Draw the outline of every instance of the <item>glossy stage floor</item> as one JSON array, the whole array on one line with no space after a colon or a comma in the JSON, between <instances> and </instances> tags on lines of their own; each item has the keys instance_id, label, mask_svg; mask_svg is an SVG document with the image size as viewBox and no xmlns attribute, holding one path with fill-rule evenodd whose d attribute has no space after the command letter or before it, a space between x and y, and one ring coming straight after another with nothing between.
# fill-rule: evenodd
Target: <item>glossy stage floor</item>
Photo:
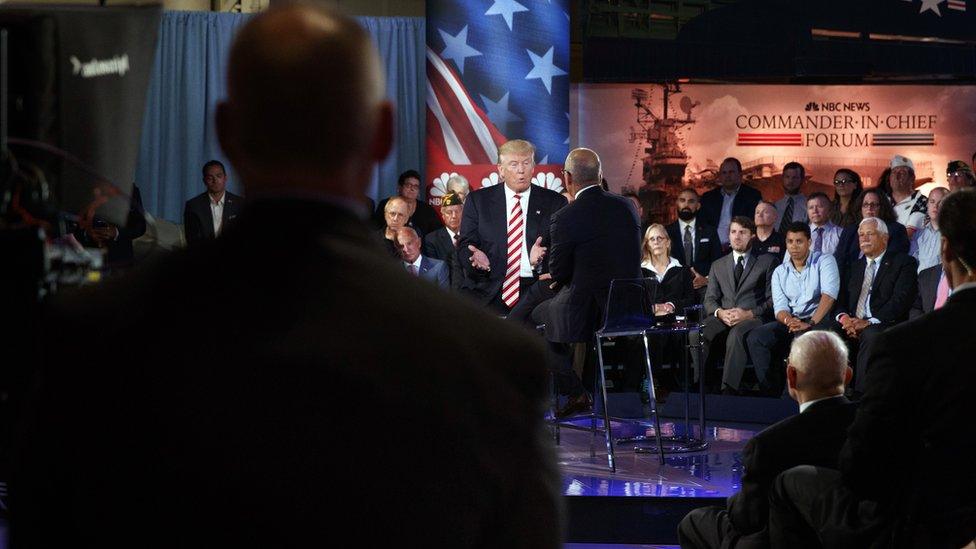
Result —
<instances>
[{"instance_id":1,"label":"glossy stage floor","mask_svg":"<svg viewBox=\"0 0 976 549\"><path fill-rule=\"evenodd\" d=\"M689 510L706 505L724 505L725 498L739 490L742 471L741 452L747 441L766 425L753 424L714 423L706 422L705 435L709 447L699 452L666 454L666 462L662 467L657 453L636 453L634 443L616 444L616 473L610 473L602 432L596 438L588 431L561 429L557 453L569 515L568 541L572 547L616 546L652 544L677 544L676 525ZM651 421L613 422L614 439L654 433ZM685 436L685 421L662 417L661 431L667 436ZM691 421L692 436L699 439L699 427L696 421ZM576 420L576 425L589 426L591 420Z\"/></svg>"}]
</instances>

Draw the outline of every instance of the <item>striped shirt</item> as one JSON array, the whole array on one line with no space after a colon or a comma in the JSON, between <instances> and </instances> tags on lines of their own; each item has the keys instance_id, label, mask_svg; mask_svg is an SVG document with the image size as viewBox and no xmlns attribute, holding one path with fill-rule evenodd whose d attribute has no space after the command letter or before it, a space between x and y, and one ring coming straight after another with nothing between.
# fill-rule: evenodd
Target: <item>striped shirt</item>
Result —
<instances>
[{"instance_id":1,"label":"striped shirt","mask_svg":"<svg viewBox=\"0 0 976 549\"><path fill-rule=\"evenodd\" d=\"M930 267L937 265L941 262L940 252L941 242L941 232L928 224L913 235L910 248L910 255L919 261L918 272Z\"/></svg>"}]
</instances>

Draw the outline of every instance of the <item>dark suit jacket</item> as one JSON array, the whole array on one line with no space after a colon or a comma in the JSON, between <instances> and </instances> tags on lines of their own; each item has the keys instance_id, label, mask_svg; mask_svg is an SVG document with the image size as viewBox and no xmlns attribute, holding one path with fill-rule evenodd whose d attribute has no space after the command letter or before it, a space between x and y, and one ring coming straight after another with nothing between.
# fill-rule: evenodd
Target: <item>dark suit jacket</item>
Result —
<instances>
[{"instance_id":1,"label":"dark suit jacket","mask_svg":"<svg viewBox=\"0 0 976 549\"><path fill-rule=\"evenodd\" d=\"M842 278L847 278L847 272L853 263L857 261L861 255L857 231L858 225L854 224L844 228L839 239L834 255ZM910 249L910 243L905 226L897 222L885 222L889 232L888 249L901 253L908 254Z\"/></svg>"},{"instance_id":2,"label":"dark suit jacket","mask_svg":"<svg viewBox=\"0 0 976 549\"><path fill-rule=\"evenodd\" d=\"M886 327L908 319L909 312L917 291L917 261L909 255L888 250L884 255L880 264L876 270L870 297L871 316L878 319ZM864 279L864 273L867 263L863 256L850 266L847 277L841 279L841 290L832 316L843 314L854 315Z\"/></svg>"},{"instance_id":3,"label":"dark suit jacket","mask_svg":"<svg viewBox=\"0 0 976 549\"><path fill-rule=\"evenodd\" d=\"M295 547L333 538L338 530L368 523L369 538L425 546L560 547L559 478L542 420L547 397L545 357L538 339L412 276L384 255L364 222L337 206L282 199L254 201L221 238L166 257L154 268L67 296L46 319L59 330L51 336L19 449L19 466L10 484L12 541L19 547L264 547ZM383 425L383 440L397 448L396 460L369 444L355 443L365 425ZM178 333L148 348L145 334L172 334L175 325ZM105 353L83 352L94 341L111 342ZM356 421L336 420L337 412Z\"/></svg>"},{"instance_id":4,"label":"dark suit jacket","mask_svg":"<svg viewBox=\"0 0 976 549\"><path fill-rule=\"evenodd\" d=\"M697 216L699 221L712 227L718 227L721 215L723 200L721 186L704 193L701 198L701 207ZM743 183L732 202L732 216L747 216L750 220L754 218L756 205L761 201L762 196L759 191Z\"/></svg>"},{"instance_id":5,"label":"dark suit jacket","mask_svg":"<svg viewBox=\"0 0 976 549\"><path fill-rule=\"evenodd\" d=\"M976 288L952 294L945 306L916 319L890 328L878 337L864 395L840 457L840 468L847 486L860 498L879 502L885 520L916 528L911 545L919 547L962 547L976 537L976 471L971 464L976 450L976 423L973 419L973 389L976 385L976 370L971 362L976 353L976 325L973 321L973 312L976 308Z\"/></svg>"},{"instance_id":6,"label":"dark suit jacket","mask_svg":"<svg viewBox=\"0 0 976 549\"><path fill-rule=\"evenodd\" d=\"M419 271L419 276L443 288L448 288L450 285L449 271L446 263L438 259L431 258L421 255L421 263Z\"/></svg>"},{"instance_id":7,"label":"dark suit jacket","mask_svg":"<svg viewBox=\"0 0 976 549\"><path fill-rule=\"evenodd\" d=\"M704 301L705 313L710 316L719 308L725 309L737 307L749 310L759 319L768 319L772 317L773 311L771 288L771 274L780 263L772 254L763 254L757 257L749 254L738 288L734 281L733 253L729 252L713 264Z\"/></svg>"},{"instance_id":8,"label":"dark suit jacket","mask_svg":"<svg viewBox=\"0 0 976 549\"><path fill-rule=\"evenodd\" d=\"M134 258L133 240L142 236L146 231L147 225L140 191L137 185L133 185L132 189L128 215L124 227L117 227L119 234L115 240L107 243L105 251L105 262L107 266L125 266L131 264ZM78 228L72 232L77 239L84 247L97 247L97 243L88 237L84 230Z\"/></svg>"},{"instance_id":9,"label":"dark suit jacket","mask_svg":"<svg viewBox=\"0 0 976 549\"><path fill-rule=\"evenodd\" d=\"M781 472L799 465L812 465L836 469L839 454L847 435L847 429L853 420L858 405L841 396L812 404L805 412L783 420L765 429L750 439L743 450L742 461L744 468L740 491L728 498L727 505L729 516L738 534L745 535L761 531L767 527L768 507L768 496L774 480Z\"/></svg>"},{"instance_id":10,"label":"dark suit jacket","mask_svg":"<svg viewBox=\"0 0 976 549\"><path fill-rule=\"evenodd\" d=\"M712 263L722 255L721 242L714 226L709 226L700 221L696 221L694 255L692 263L696 271L703 276L708 276ZM671 242L671 256L679 260L685 268L690 266L684 264L684 253L683 236L680 232L680 223L676 221L665 227Z\"/></svg>"},{"instance_id":11,"label":"dark suit jacket","mask_svg":"<svg viewBox=\"0 0 976 549\"><path fill-rule=\"evenodd\" d=\"M507 262L507 211L504 184L500 184L480 189L469 194L464 205L460 230L461 237L458 249L458 260L465 274L461 289L483 304L489 304L500 294ZM534 185L530 193L527 211L523 212L525 216L525 237L529 250L538 237L548 233L552 214L567 204L566 198L559 193ZM492 268L486 272L471 267L469 245L473 245L485 253Z\"/></svg>"},{"instance_id":12,"label":"dark suit jacket","mask_svg":"<svg viewBox=\"0 0 976 549\"><path fill-rule=\"evenodd\" d=\"M909 318L913 319L926 313L933 312L937 296L938 285L942 275L942 265L936 265L923 270L918 273L918 291L916 295L915 300L909 314Z\"/></svg>"},{"instance_id":13,"label":"dark suit jacket","mask_svg":"<svg viewBox=\"0 0 976 549\"><path fill-rule=\"evenodd\" d=\"M191 246L205 240L211 240L215 238L213 227L213 217L210 206L210 199L208 193L204 192L186 202L184 212L184 234L187 245ZM221 233L234 224L244 205L243 198L225 190L225 201L222 218Z\"/></svg>"},{"instance_id":14,"label":"dark suit jacket","mask_svg":"<svg viewBox=\"0 0 976 549\"><path fill-rule=\"evenodd\" d=\"M641 248L640 224L635 207L630 199L607 193L597 186L581 192L571 204L553 215L549 266L553 281L558 284L558 291L551 301L546 326L546 337L549 341L565 343L590 341L603 318L611 280L640 278Z\"/></svg>"},{"instance_id":15,"label":"dark suit jacket","mask_svg":"<svg viewBox=\"0 0 976 549\"><path fill-rule=\"evenodd\" d=\"M448 266L450 282L450 287L454 289L459 288L464 276L463 271L457 258L457 250L445 226L424 237L422 254L425 256L444 261Z\"/></svg>"},{"instance_id":16,"label":"dark suit jacket","mask_svg":"<svg viewBox=\"0 0 976 549\"><path fill-rule=\"evenodd\" d=\"M695 303L695 296L692 282L693 277L689 268L685 267L676 267L668 270L657 287L657 294L655 298L655 303L673 303L677 314L682 314L684 308ZM651 270L641 267L643 277L655 277Z\"/></svg>"}]
</instances>

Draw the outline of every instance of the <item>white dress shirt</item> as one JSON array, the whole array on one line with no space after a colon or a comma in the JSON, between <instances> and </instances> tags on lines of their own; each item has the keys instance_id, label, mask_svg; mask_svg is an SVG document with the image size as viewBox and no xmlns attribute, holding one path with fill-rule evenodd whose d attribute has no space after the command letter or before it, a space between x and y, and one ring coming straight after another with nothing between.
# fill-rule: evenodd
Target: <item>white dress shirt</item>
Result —
<instances>
[{"instance_id":1,"label":"white dress shirt","mask_svg":"<svg viewBox=\"0 0 976 549\"><path fill-rule=\"evenodd\" d=\"M523 223L522 232L523 232L521 257L520 264L520 277L533 277L534 275L529 256L529 249L526 236L528 232L527 221L529 213L528 206L530 193L533 185L531 183L528 189L519 193L520 197L519 202L520 203L523 217ZM512 213L515 203L515 192L511 190L508 186L503 184L506 198L506 234L509 222L511 221ZM507 256L507 241L506 244L506 258Z\"/></svg>"},{"instance_id":2,"label":"white dress shirt","mask_svg":"<svg viewBox=\"0 0 976 549\"><path fill-rule=\"evenodd\" d=\"M212 198L212 196L208 194L209 202L213 220L213 228L215 236L219 236L222 225L222 218L226 196L226 192L224 192L219 200L215 202Z\"/></svg>"}]
</instances>

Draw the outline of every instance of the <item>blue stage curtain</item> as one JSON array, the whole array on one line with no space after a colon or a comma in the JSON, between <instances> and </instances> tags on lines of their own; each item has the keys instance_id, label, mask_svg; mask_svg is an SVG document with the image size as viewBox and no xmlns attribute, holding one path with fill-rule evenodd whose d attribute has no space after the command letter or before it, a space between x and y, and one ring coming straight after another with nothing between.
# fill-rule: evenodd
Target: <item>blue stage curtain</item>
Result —
<instances>
[{"instance_id":1,"label":"blue stage curtain","mask_svg":"<svg viewBox=\"0 0 976 549\"><path fill-rule=\"evenodd\" d=\"M225 96L227 62L234 34L253 15L245 14L170 11L163 14L144 118L136 176L146 210L159 218L181 223L184 201L204 191L201 173L202 164L211 159L221 160L228 168L228 190L241 194L240 182L222 154L214 128L215 105ZM406 169L421 169L424 165L424 60L425 20L421 18L359 18L379 49L387 77L387 94L396 106L396 139L394 151L374 172L367 193L380 199L395 193L397 175Z\"/></svg>"}]
</instances>

